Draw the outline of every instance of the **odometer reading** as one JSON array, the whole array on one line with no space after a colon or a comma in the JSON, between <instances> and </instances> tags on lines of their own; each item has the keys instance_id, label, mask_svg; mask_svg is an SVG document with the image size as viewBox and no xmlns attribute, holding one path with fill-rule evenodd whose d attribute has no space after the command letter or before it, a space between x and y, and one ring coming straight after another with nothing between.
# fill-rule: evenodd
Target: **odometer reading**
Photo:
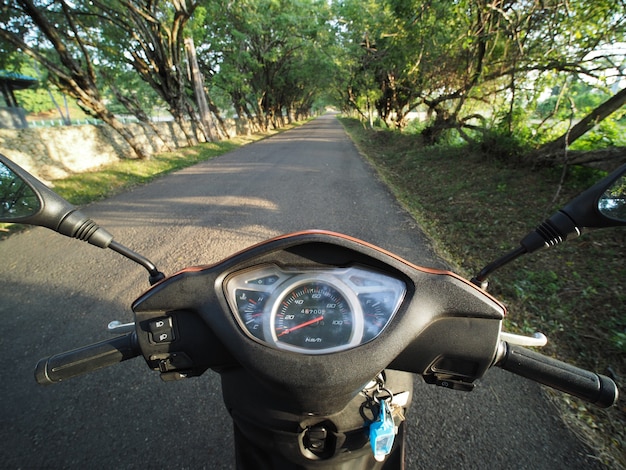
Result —
<instances>
[{"instance_id":1,"label":"odometer reading","mask_svg":"<svg viewBox=\"0 0 626 470\"><path fill-rule=\"evenodd\" d=\"M323 282L309 281L293 287L285 294L277 305L273 320L273 334L276 342L304 349L330 349L350 343L355 333L354 323L354 313L344 295L335 288Z\"/></svg>"}]
</instances>

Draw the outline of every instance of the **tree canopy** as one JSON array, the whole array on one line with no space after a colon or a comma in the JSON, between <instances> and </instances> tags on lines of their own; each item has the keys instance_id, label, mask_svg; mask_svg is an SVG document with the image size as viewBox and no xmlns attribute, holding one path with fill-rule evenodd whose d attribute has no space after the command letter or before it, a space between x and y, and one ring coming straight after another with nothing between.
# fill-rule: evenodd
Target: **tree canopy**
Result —
<instances>
[{"instance_id":1,"label":"tree canopy","mask_svg":"<svg viewBox=\"0 0 626 470\"><path fill-rule=\"evenodd\" d=\"M0 56L4 66L19 69L21 63L36 62L51 85L77 101L86 111L110 124L128 140L139 156L146 156L115 118L122 109L149 124L150 107L164 106L186 133L189 143L194 143L198 134L211 137L201 114L184 41L194 43L210 111L220 123L224 114L236 115L262 130L308 115L315 105L330 104L355 112L372 123L374 119L399 130L405 129L415 110L428 117L420 131L426 143L435 143L452 134L471 142L479 142L497 152L520 152L522 142L528 154L548 162L603 120L608 120L601 133L623 120L626 61L626 0L291 0L72 0L13 0L0 6ZM626 145L618 138L611 145Z\"/></svg>"},{"instance_id":2,"label":"tree canopy","mask_svg":"<svg viewBox=\"0 0 626 470\"><path fill-rule=\"evenodd\" d=\"M520 139L525 136L528 146L540 148L559 135L569 135L568 145L585 133L569 132L568 126L583 118L589 122L575 129L585 131L601 120L619 111L624 105L622 94L626 64L626 5L624 1L510 0L430 0L342 0L335 3L337 15L344 27L342 31L343 41L352 51L350 74L345 75L346 104L364 115L366 107L373 103L378 117L388 125L401 129L407 125L406 117L412 110L423 110L432 118L422 132L427 143L438 142L451 128L467 141L487 141L494 132ZM573 97L582 82L587 88L587 98L602 95L607 99L602 112L577 107ZM544 94L556 89L560 91L548 101ZM562 148L565 144L562 137L559 144L554 144L546 149Z\"/></svg>"}]
</instances>

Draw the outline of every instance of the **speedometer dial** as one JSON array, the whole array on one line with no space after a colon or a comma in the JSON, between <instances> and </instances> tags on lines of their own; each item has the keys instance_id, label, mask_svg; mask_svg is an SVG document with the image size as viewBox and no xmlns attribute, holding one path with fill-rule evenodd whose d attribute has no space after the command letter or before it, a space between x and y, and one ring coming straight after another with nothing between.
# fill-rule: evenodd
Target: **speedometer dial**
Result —
<instances>
[{"instance_id":1,"label":"speedometer dial","mask_svg":"<svg viewBox=\"0 0 626 470\"><path fill-rule=\"evenodd\" d=\"M279 304L274 319L274 333L276 341L308 349L327 349L349 343L354 333L354 313L343 295L336 289L327 284L319 282L307 282L290 290Z\"/></svg>"},{"instance_id":2,"label":"speedometer dial","mask_svg":"<svg viewBox=\"0 0 626 470\"><path fill-rule=\"evenodd\" d=\"M297 351L320 351L328 352L344 348L358 342L361 338L363 330L362 314L358 302L348 290L342 290L335 278L333 284L316 279L301 279L286 290L276 303L271 317L273 342L280 348Z\"/></svg>"}]
</instances>

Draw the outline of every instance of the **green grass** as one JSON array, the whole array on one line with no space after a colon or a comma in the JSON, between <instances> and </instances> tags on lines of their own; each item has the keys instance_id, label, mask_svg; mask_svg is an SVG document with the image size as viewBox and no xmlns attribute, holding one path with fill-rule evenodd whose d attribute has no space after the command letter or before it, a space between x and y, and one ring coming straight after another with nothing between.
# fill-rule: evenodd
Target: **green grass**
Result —
<instances>
[{"instance_id":1,"label":"green grass","mask_svg":"<svg viewBox=\"0 0 626 470\"><path fill-rule=\"evenodd\" d=\"M589 186L603 175L585 168L571 168L558 201L552 203L561 175L561 169L530 170L488 158L466 146L446 146L424 147L419 137L385 130L369 130L356 120L343 119L342 123L359 148L404 205L435 241L436 248L464 276L471 277L489 262L519 245L519 240L572 197ZM608 229L588 233L555 248L525 256L491 275L489 291L507 305L509 312L506 323L507 329L528 334L539 330L548 336L549 342L543 352L583 367L614 377L623 391L626 384L626 265L624 258L626 243L626 229ZM626 399L621 397L616 407L603 411L561 394L553 394L570 423L582 430L608 464L626 466Z\"/></svg>"},{"instance_id":2,"label":"green grass","mask_svg":"<svg viewBox=\"0 0 626 470\"><path fill-rule=\"evenodd\" d=\"M215 157L236 149L241 145L249 141L249 139L238 138L231 140L203 144L157 155L148 160L122 160L114 164L96 171L72 175L66 178L52 182L54 191L75 205L83 205L115 194L137 185L146 183L160 176Z\"/></svg>"}]
</instances>

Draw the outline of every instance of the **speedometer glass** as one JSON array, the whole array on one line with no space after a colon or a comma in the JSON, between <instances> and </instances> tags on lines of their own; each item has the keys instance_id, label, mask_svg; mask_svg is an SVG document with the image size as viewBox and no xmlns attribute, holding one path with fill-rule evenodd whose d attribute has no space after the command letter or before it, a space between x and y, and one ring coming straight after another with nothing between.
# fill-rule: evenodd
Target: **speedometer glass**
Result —
<instances>
[{"instance_id":1,"label":"speedometer glass","mask_svg":"<svg viewBox=\"0 0 626 470\"><path fill-rule=\"evenodd\" d=\"M354 303L348 300L345 294L329 283L305 279L290 288L282 295L270 317L270 321L272 325L272 338L275 344L280 345L286 349L301 350L333 350L353 343L356 338L360 338L362 331L362 318L355 316Z\"/></svg>"},{"instance_id":2,"label":"speedometer glass","mask_svg":"<svg viewBox=\"0 0 626 470\"><path fill-rule=\"evenodd\" d=\"M372 340L380 334L388 324L398 308L406 290L405 284L396 278L369 269L358 267L317 270L290 270L271 265L265 265L233 274L226 280L225 285L228 300L237 321L243 332L253 339L272 347L307 354L322 354L349 349Z\"/></svg>"}]
</instances>

